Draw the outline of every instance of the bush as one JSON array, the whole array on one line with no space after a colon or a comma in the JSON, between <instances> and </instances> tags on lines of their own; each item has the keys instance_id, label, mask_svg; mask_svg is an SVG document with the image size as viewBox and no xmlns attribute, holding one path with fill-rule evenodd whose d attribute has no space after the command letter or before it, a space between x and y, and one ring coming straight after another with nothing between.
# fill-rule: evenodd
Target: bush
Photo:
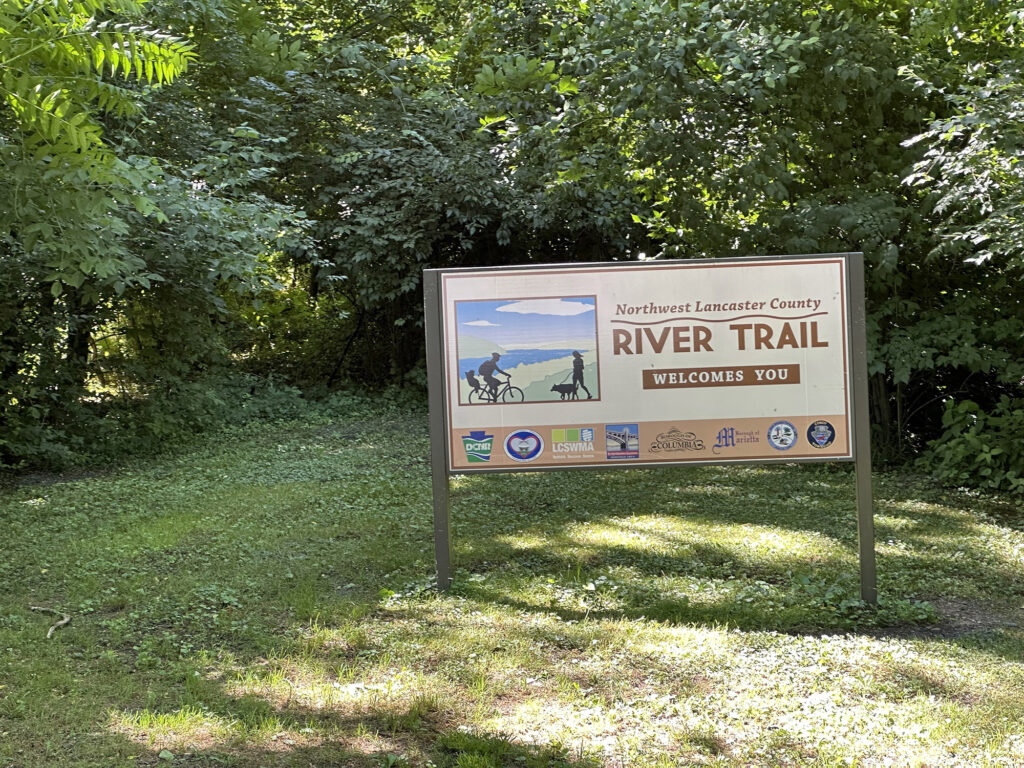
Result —
<instances>
[{"instance_id":1,"label":"bush","mask_svg":"<svg viewBox=\"0 0 1024 768\"><path fill-rule=\"evenodd\" d=\"M1020 439L1024 431L1024 399L1003 397L988 413L973 401L947 401L943 417L943 435L931 443L920 464L944 482L958 485L1007 491L1024 496L1024 442Z\"/></svg>"},{"instance_id":2,"label":"bush","mask_svg":"<svg viewBox=\"0 0 1024 768\"><path fill-rule=\"evenodd\" d=\"M122 395L84 399L74 404L73 411L63 411L61 420L55 419L55 411L20 410L0 437L0 471L32 469L58 470L116 460L132 455L149 454L207 429L261 419L294 419L307 411L308 405L300 391L273 378L231 373L222 373L190 379L169 377L152 384L146 396Z\"/></svg>"}]
</instances>

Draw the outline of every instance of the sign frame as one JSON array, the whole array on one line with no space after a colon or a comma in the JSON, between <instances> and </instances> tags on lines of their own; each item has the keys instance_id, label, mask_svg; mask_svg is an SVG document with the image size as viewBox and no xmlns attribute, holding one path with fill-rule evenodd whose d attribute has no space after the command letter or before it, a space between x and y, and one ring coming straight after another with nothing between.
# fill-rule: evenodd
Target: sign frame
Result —
<instances>
[{"instance_id":1,"label":"sign frame","mask_svg":"<svg viewBox=\"0 0 1024 768\"><path fill-rule=\"evenodd\" d=\"M429 399L430 458L435 528L435 553L438 589L445 590L452 584L452 562L449 481L451 475L503 472L535 472L586 469L631 468L662 466L786 463L795 462L855 462L861 596L866 603L877 604L877 586L871 477L870 425L868 403L864 261L862 252L844 253L782 255L632 262L593 262L470 268L429 269L423 270L425 336ZM579 269L610 267L624 270L649 268L652 264L687 266L735 264L811 260L824 258L844 260L846 302L844 322L848 340L845 359L850 390L847 402L850 452L848 456L786 456L763 458L705 458L682 461L631 461L616 465L607 463L534 466L527 464L513 466L451 469L452 443L450 430L448 364L443 325L445 313L443 283L444 275Z\"/></svg>"}]
</instances>

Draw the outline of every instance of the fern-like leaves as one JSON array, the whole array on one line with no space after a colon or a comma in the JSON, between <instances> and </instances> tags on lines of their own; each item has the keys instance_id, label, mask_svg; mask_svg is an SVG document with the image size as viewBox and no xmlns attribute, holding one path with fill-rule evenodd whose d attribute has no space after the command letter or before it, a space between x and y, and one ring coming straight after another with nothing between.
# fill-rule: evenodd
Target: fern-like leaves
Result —
<instances>
[{"instance_id":1,"label":"fern-like leaves","mask_svg":"<svg viewBox=\"0 0 1024 768\"><path fill-rule=\"evenodd\" d=\"M192 53L189 44L139 23L142 5L136 0L0 0L0 99L19 130L24 147L40 159L57 159L79 166L105 165L110 158L103 144L101 127L95 117L96 110L121 115L134 113L136 106L131 89L115 82L120 79L152 86L168 83L187 69Z\"/></svg>"}]
</instances>

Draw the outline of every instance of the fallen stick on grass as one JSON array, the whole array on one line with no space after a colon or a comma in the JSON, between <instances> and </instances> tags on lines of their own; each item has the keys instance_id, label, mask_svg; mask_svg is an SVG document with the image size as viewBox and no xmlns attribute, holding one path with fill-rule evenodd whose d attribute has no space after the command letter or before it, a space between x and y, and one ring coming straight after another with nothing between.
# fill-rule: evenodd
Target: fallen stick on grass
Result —
<instances>
[{"instance_id":1,"label":"fallen stick on grass","mask_svg":"<svg viewBox=\"0 0 1024 768\"><path fill-rule=\"evenodd\" d=\"M54 609L37 606L29 606L30 610L40 612L50 613L62 617L62 620L54 624L50 627L46 637L46 639L51 639L54 633L57 629L66 625L71 622L71 615L63 613Z\"/></svg>"}]
</instances>

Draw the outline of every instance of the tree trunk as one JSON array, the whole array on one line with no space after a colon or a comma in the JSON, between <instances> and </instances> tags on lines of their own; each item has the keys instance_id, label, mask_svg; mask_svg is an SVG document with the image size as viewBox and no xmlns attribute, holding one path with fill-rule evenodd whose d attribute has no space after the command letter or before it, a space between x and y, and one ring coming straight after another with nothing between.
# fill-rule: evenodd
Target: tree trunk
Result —
<instances>
[{"instance_id":1,"label":"tree trunk","mask_svg":"<svg viewBox=\"0 0 1024 768\"><path fill-rule=\"evenodd\" d=\"M89 353L92 336L94 317L86 312L86 307L77 294L73 292L67 295L68 327L65 352L67 381L71 389L70 396L75 396L85 388L88 371Z\"/></svg>"},{"instance_id":2,"label":"tree trunk","mask_svg":"<svg viewBox=\"0 0 1024 768\"><path fill-rule=\"evenodd\" d=\"M893 459L896 433L892 420L890 397L887 380L884 374L874 374L869 381L869 411L875 437L873 454L881 461L887 461Z\"/></svg>"}]
</instances>

